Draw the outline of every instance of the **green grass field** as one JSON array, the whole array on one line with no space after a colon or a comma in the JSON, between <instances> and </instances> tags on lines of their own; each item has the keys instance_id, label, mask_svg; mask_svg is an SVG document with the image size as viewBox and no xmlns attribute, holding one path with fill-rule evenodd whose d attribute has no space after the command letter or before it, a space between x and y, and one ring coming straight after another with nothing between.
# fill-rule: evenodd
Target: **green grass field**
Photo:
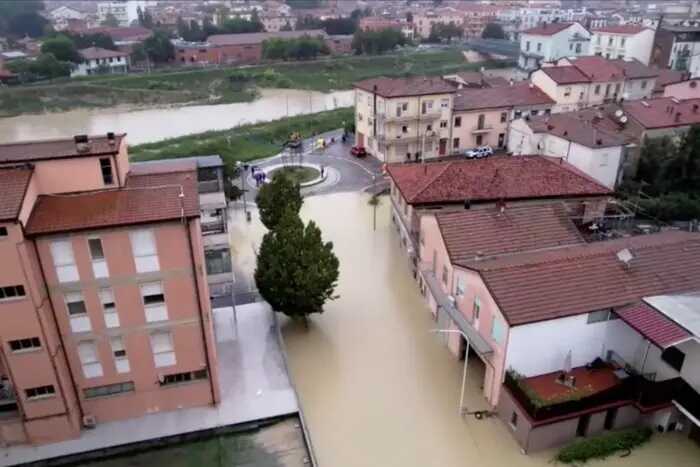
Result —
<instances>
[{"instance_id":1,"label":"green grass field","mask_svg":"<svg viewBox=\"0 0 700 467\"><path fill-rule=\"evenodd\" d=\"M282 151L282 146L292 132L299 132L305 138L317 134L343 127L343 123L354 120L353 108L343 108L335 110L277 120L265 123L246 125L226 130L208 132L169 139L157 142L129 147L130 158L135 161L169 158L185 157L204 154L219 154L227 164L233 165L237 161L248 161L271 156Z\"/></svg>"},{"instance_id":2,"label":"green grass field","mask_svg":"<svg viewBox=\"0 0 700 467\"><path fill-rule=\"evenodd\" d=\"M377 56L346 56L308 62L292 62L237 68L212 68L197 70L171 71L121 76L104 76L62 80L57 83L7 87L0 89L0 117L49 111L61 111L85 107L90 108L109 107L118 105L147 106L194 103L199 104L217 104L253 101L259 87L276 87L323 91L349 89L354 81L379 76L438 75L461 70L474 70L485 64L467 64L459 49L447 49L436 51L420 51L410 49L399 53ZM245 75L247 79L243 82L230 80L231 75ZM502 65L496 62L485 66L493 67Z\"/></svg>"}]
</instances>

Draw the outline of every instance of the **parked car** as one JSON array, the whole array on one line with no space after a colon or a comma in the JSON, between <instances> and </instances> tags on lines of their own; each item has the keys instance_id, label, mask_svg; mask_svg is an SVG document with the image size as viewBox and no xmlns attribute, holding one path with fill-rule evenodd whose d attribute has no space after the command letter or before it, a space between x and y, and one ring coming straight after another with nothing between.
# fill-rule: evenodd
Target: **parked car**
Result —
<instances>
[{"instance_id":1,"label":"parked car","mask_svg":"<svg viewBox=\"0 0 700 467\"><path fill-rule=\"evenodd\" d=\"M351 149L351 155L356 156L354 157L362 158L366 156L367 154L366 150L364 146L353 146Z\"/></svg>"},{"instance_id":2,"label":"parked car","mask_svg":"<svg viewBox=\"0 0 700 467\"><path fill-rule=\"evenodd\" d=\"M472 159L475 158L482 158L487 157L494 154L493 149L489 146L484 146L476 148L465 151L464 155L468 158Z\"/></svg>"}]
</instances>

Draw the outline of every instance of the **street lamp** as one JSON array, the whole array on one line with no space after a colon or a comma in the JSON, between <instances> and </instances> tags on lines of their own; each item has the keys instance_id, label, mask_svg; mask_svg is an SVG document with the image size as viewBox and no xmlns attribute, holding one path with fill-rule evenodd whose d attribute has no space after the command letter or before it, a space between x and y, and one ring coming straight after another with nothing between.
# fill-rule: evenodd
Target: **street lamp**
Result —
<instances>
[{"instance_id":1,"label":"street lamp","mask_svg":"<svg viewBox=\"0 0 700 467\"><path fill-rule=\"evenodd\" d=\"M460 400L458 413L461 417L467 409L464 405L464 398L466 381L468 364L469 343L469 339L464 332L458 329L453 330L449 329L448 330L442 329L433 329L429 332L436 333L445 333L447 334L452 333L461 334L465 340L466 344L466 349L465 351L463 375L462 379Z\"/></svg>"}]
</instances>

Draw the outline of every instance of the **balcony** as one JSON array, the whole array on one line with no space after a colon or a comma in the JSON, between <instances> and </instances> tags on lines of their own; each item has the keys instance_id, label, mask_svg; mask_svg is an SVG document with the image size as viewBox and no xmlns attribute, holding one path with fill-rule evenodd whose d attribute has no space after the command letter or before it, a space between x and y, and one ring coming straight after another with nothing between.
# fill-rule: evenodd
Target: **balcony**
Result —
<instances>
[{"instance_id":1,"label":"balcony","mask_svg":"<svg viewBox=\"0 0 700 467\"><path fill-rule=\"evenodd\" d=\"M210 221L201 223L201 229L203 235L226 233L226 226L224 220L220 219L221 220Z\"/></svg>"},{"instance_id":2,"label":"balcony","mask_svg":"<svg viewBox=\"0 0 700 467\"><path fill-rule=\"evenodd\" d=\"M418 135L409 133L405 133L393 135L378 135L377 140L381 143L388 144L397 143L401 144L416 143L434 141L439 139L439 135L435 132L431 132L428 134L422 134Z\"/></svg>"},{"instance_id":3,"label":"balcony","mask_svg":"<svg viewBox=\"0 0 700 467\"><path fill-rule=\"evenodd\" d=\"M223 192L223 188L220 184L218 179L211 180L204 180L198 182L198 192L201 194L210 193Z\"/></svg>"},{"instance_id":4,"label":"balcony","mask_svg":"<svg viewBox=\"0 0 700 467\"><path fill-rule=\"evenodd\" d=\"M400 123L416 121L435 120L442 118L442 112L440 108L427 111L424 113L404 113L400 115L392 114L378 114L377 117L378 121L386 123Z\"/></svg>"},{"instance_id":5,"label":"balcony","mask_svg":"<svg viewBox=\"0 0 700 467\"><path fill-rule=\"evenodd\" d=\"M493 130L493 126L491 125L481 125L473 128L471 131L472 134L483 134L488 133Z\"/></svg>"},{"instance_id":6,"label":"balcony","mask_svg":"<svg viewBox=\"0 0 700 467\"><path fill-rule=\"evenodd\" d=\"M14 414L18 409L15 392L9 380L4 377L0 377L0 416L7 414Z\"/></svg>"}]
</instances>

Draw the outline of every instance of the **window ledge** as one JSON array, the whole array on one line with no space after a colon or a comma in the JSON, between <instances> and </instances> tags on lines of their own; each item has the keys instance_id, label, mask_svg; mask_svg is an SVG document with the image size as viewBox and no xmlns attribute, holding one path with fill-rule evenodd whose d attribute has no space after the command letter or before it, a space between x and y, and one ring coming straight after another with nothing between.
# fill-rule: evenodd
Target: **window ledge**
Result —
<instances>
[{"instance_id":1,"label":"window ledge","mask_svg":"<svg viewBox=\"0 0 700 467\"><path fill-rule=\"evenodd\" d=\"M33 396L35 397L26 398L27 403L28 402L32 402L39 401L56 397L56 395L54 394L48 394L50 395Z\"/></svg>"},{"instance_id":2,"label":"window ledge","mask_svg":"<svg viewBox=\"0 0 700 467\"><path fill-rule=\"evenodd\" d=\"M43 346L38 348L34 348L24 349L14 351L10 351L12 355L18 355L32 353L39 352L43 350Z\"/></svg>"}]
</instances>

